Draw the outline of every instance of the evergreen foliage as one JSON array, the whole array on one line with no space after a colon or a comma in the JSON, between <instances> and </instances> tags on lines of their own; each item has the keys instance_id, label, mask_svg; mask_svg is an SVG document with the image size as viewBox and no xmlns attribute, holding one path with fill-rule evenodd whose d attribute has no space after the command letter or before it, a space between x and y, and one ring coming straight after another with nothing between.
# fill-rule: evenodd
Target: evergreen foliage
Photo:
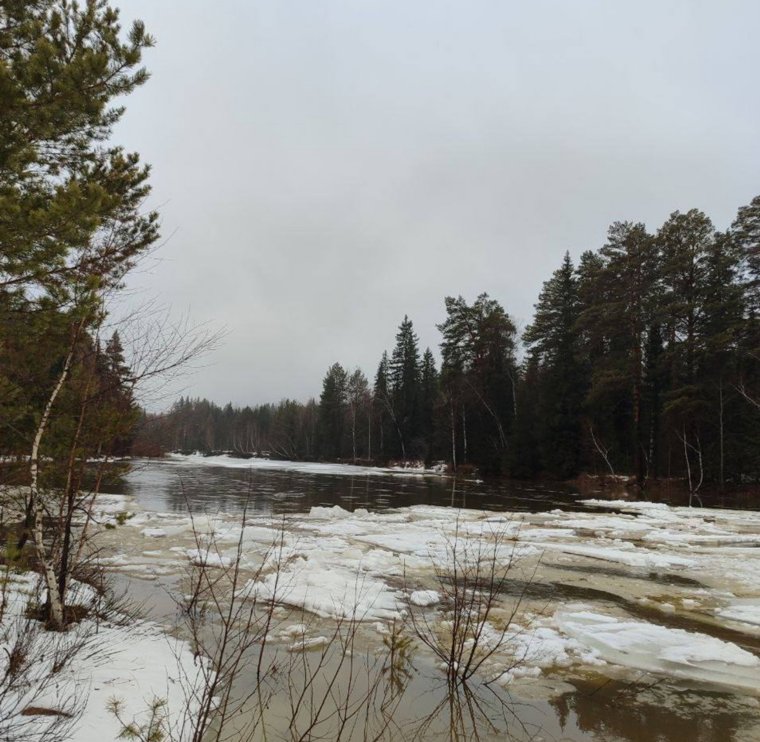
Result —
<instances>
[{"instance_id":1,"label":"evergreen foliage","mask_svg":"<svg viewBox=\"0 0 760 742\"><path fill-rule=\"evenodd\" d=\"M103 295L118 287L128 269L158 238L158 214L142 209L149 191L148 170L138 156L108 142L125 109L113 103L147 81L147 71L140 66L142 52L154 42L138 20L125 33L120 25L118 11L102 0L72 3L61 0L1 0L0 5L0 419L0 447L5 454L28 454L47 401L63 373L65 381L42 440L44 455L54 459L127 453L130 445L132 427L138 414L132 394L133 379L117 332L104 344L100 337L105 316Z\"/></svg>"},{"instance_id":2,"label":"evergreen foliage","mask_svg":"<svg viewBox=\"0 0 760 742\"><path fill-rule=\"evenodd\" d=\"M578 285L579 281L568 252L562 265L544 285L538 299L534 321L525 331L523 340L529 349L529 358L525 376L524 394L529 392L528 386L537 387L539 406L528 407L525 412L535 419L536 432L535 437L540 443L538 457L545 471L560 478L572 477L578 473L580 464L580 447L583 407L587 384L587 369L582 359L581 341L579 328L580 302ZM533 464L527 471L540 468ZM528 435L529 431L524 429L522 436ZM531 424L527 418L522 425Z\"/></svg>"},{"instance_id":3,"label":"evergreen foliage","mask_svg":"<svg viewBox=\"0 0 760 742\"><path fill-rule=\"evenodd\" d=\"M517 371L515 357L515 326L500 304L483 293L469 306L462 297L447 297L445 303L447 318L438 328L443 336L441 345L442 361L441 375L448 390L449 421L453 450L457 447L457 438L461 439L461 463L476 463L492 471L498 471L502 468L517 405L516 392Z\"/></svg>"},{"instance_id":4,"label":"evergreen foliage","mask_svg":"<svg viewBox=\"0 0 760 742\"><path fill-rule=\"evenodd\" d=\"M702 211L674 212L655 234L637 222L614 222L601 248L583 252L576 267L568 253L541 289L533 320L522 335L525 357L518 363L516 327L499 302L482 293L471 304L462 297L446 297L441 325L440 370L429 347L420 359L418 339L408 315L400 324L392 354L383 353L371 388L359 370L349 374L336 364L326 373L320 402L300 406L303 418L294 430L292 455L385 463L398 458L447 462L453 469L474 465L484 472L521 477L571 478L583 472L628 474L641 484L664 477L702 477L720 487L760 480L760 200L760 196L741 209L730 229L719 233ZM256 435L214 435L215 448L251 452L283 450L275 422L285 414L283 404L234 411L232 430L255 419ZM187 437L179 447L205 449L200 421L210 411L217 431L219 408L204 401L186 401L168 417L177 422L190 413L198 431L189 447ZM318 446L305 432L314 408L319 409ZM177 441L175 432L164 441Z\"/></svg>"},{"instance_id":5,"label":"evergreen foliage","mask_svg":"<svg viewBox=\"0 0 760 742\"><path fill-rule=\"evenodd\" d=\"M415 458L421 454L420 429L420 390L421 370L417 336L414 331L412 322L406 315L399 327L389 366L390 395L395 429L397 433L398 444L393 455L406 458L408 454Z\"/></svg>"},{"instance_id":6,"label":"evergreen foliage","mask_svg":"<svg viewBox=\"0 0 760 742\"><path fill-rule=\"evenodd\" d=\"M158 237L158 215L142 207L149 193L148 170L138 156L108 142L125 108L113 104L147 80L147 72L140 66L142 51L153 43L140 21L123 33L117 11L104 0L77 3L64 0L0 0L0 424L0 454L23 460L28 489L23 494L24 521L17 548L31 541L48 590L45 617L52 629L65 628L67 585L81 555L73 525L75 513L84 511L85 472L91 459L128 453L138 413L133 396L134 375L128 366L118 333L103 343L106 296L120 287L127 272Z\"/></svg>"}]
</instances>

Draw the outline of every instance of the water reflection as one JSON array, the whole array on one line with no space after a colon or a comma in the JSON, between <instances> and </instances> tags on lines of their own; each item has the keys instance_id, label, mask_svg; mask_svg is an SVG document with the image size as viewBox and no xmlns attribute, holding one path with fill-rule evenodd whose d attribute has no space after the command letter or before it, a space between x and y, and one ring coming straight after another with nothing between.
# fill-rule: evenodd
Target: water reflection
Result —
<instances>
[{"instance_id":1,"label":"water reflection","mask_svg":"<svg viewBox=\"0 0 760 742\"><path fill-rule=\"evenodd\" d=\"M312 506L340 506L349 510L360 508L378 510L415 505L436 505L484 510L547 511L555 508L582 509L577 503L579 496L568 487L558 484L539 486L514 482L457 481L447 477L427 476L349 476L215 466L193 466L167 461L137 461L116 491L134 495L145 508L171 512L183 512L189 508L196 512L239 512L250 494L249 510L266 515L308 512Z\"/></svg>"},{"instance_id":2,"label":"water reflection","mask_svg":"<svg viewBox=\"0 0 760 742\"><path fill-rule=\"evenodd\" d=\"M632 685L601 678L596 682L553 676L541 680L556 694L550 701L514 698L502 689L474 686L474 693L443 688L433 668L416 666L411 677L406 678L406 702L394 709L394 739L488 739L601 740L605 742L723 742L758 740L757 722L758 712L751 699L703 690L692 690L663 681L647 683L644 677ZM504 511L584 510L580 496L564 485L509 482L456 481L439 477L357 476L180 464L167 461L138 462L124 479L121 491L134 496L147 509L165 512L240 512L247 500L249 512L270 515L308 512L311 507L338 505L346 509L380 510L413 505L430 505ZM700 625L683 616L655 615L654 610L594 587L537 580L529 584L514 578L505 589L506 594L523 594L534 602L561 602L578 600L624 608L631 615L677 628L699 631ZM698 589L701 584L685 577L650 575L649 580ZM618 567L599 565L594 568L595 576L630 578L630 573ZM563 563L560 568L566 572L587 571L586 567ZM720 638L740 642L741 637L721 629Z\"/></svg>"},{"instance_id":3,"label":"water reflection","mask_svg":"<svg viewBox=\"0 0 760 742\"><path fill-rule=\"evenodd\" d=\"M697 692L675 687L664 681L658 681L650 677L650 683L625 684L607 681L595 687L591 684L579 687L577 691L564 694L551 701L563 730L580 730L596 740L623 740L627 742L727 742L760 738L756 714L740 699L734 696L706 691Z\"/></svg>"}]
</instances>

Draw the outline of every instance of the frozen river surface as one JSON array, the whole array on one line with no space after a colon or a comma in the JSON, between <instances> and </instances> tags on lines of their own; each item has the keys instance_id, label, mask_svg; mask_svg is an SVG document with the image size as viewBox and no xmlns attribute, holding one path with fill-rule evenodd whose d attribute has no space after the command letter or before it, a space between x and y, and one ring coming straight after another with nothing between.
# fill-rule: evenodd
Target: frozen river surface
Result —
<instances>
[{"instance_id":1,"label":"frozen river surface","mask_svg":"<svg viewBox=\"0 0 760 742\"><path fill-rule=\"evenodd\" d=\"M381 643L389 624L410 617L445 627L450 619L450 574L478 563L493 563L509 577L499 588L496 607L481 627L481 641L488 651L477 677L510 694L521 720L516 737L550 740L653 740L760 741L760 512L691 508L624 500L584 500L563 488L461 483L423 473L217 458L177 457L165 461L140 464L127 476L123 495L103 496L104 510L133 513L123 526L106 532L108 565L150 594L157 587L177 587L178 576L193 562L223 569L241 554L248 595L278 602L306 640L317 645L327 634L330 620L359 620L366 641ZM503 738L503 730L484 730L481 738ZM293 641L286 625L280 640Z\"/></svg>"}]
</instances>

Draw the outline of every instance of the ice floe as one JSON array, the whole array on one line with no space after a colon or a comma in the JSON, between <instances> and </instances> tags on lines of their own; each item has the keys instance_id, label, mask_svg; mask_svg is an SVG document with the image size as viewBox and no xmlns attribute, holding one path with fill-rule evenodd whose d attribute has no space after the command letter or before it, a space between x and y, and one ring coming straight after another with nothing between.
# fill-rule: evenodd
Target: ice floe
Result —
<instances>
[{"instance_id":1,"label":"ice floe","mask_svg":"<svg viewBox=\"0 0 760 742\"><path fill-rule=\"evenodd\" d=\"M243 458L226 455L207 456L199 454L184 455L180 454L169 454L165 460L174 464L196 466L220 466L230 468L290 471L306 474L350 476L432 476L440 476L442 472L440 468L427 469L422 466L416 467L380 467L345 464L294 461L259 458Z\"/></svg>"},{"instance_id":2,"label":"ice floe","mask_svg":"<svg viewBox=\"0 0 760 742\"><path fill-rule=\"evenodd\" d=\"M411 592L409 599L410 603L417 606L424 607L430 606L439 603L441 599L439 592L434 590L416 590Z\"/></svg>"},{"instance_id":3,"label":"ice floe","mask_svg":"<svg viewBox=\"0 0 760 742\"><path fill-rule=\"evenodd\" d=\"M499 569L510 569L505 602L530 583L540 598L529 598L525 610L550 606L556 617L528 623L516 614L500 666L493 666L505 682L532 677L547 670L608 664L726 688L749 689L760 680L753 653L707 634L717 624L756 638L760 625L760 514L697 508L672 508L662 504L628 501L586 500L587 512L497 513L422 505L377 512L320 506L276 519L249 516L244 525L234 513L197 516L143 512L127 499L106 499L104 512L133 514L118 526L139 535L136 553L141 554L148 537L165 550L146 553L142 562L129 554L122 536L109 559L111 567L149 578L178 567L177 555L214 568L231 565L239 545L243 567L255 571L241 595L298 609L325 618L380 622L396 620L409 605L431 612L446 610L441 580L456 567L472 570L492 559ZM568 611L561 604L564 589L590 591L602 597L592 610ZM703 631L686 631L672 624L683 616ZM290 641L305 648L303 636ZM143 561L150 557L155 561L153 570ZM654 623L639 620L646 612ZM627 606L632 615L617 615ZM230 460L245 465L251 460Z\"/></svg>"},{"instance_id":4,"label":"ice floe","mask_svg":"<svg viewBox=\"0 0 760 742\"><path fill-rule=\"evenodd\" d=\"M390 620L400 617L400 596L397 591L391 590L382 580L361 574L341 566L327 564L320 560L297 558L280 570L249 581L240 592L241 597L297 607L321 617L362 621Z\"/></svg>"},{"instance_id":5,"label":"ice floe","mask_svg":"<svg viewBox=\"0 0 760 742\"><path fill-rule=\"evenodd\" d=\"M561 631L597 652L606 661L634 669L676 678L756 692L760 692L760 658L734 644L708 635L636 620L628 620L592 612L574 612L557 615L557 624Z\"/></svg>"}]
</instances>

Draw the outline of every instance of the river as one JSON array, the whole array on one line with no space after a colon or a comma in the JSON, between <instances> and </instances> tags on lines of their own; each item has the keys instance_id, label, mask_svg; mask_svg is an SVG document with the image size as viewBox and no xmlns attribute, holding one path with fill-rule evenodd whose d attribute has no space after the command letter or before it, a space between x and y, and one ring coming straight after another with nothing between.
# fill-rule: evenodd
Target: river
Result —
<instances>
[{"instance_id":1,"label":"river","mask_svg":"<svg viewBox=\"0 0 760 742\"><path fill-rule=\"evenodd\" d=\"M499 648L470 683L478 711L456 728L452 708L435 718L433 712L448 696L437 661L424 646L417 649L406 676L404 700L395 707L390 739L468 738L557 740L747 742L760 738L760 514L743 511L690 509L625 501L589 502L564 485L452 480L448 477L337 466L178 456L169 460L136 462L120 488L134 514L123 527L106 533L106 562L157 619L170 622L173 608L165 595L182 591L183 569L195 544L187 517L192 512L197 527L215 534L215 555L232 558L243 511L247 525L245 564L258 577L254 589L266 589L266 574L256 572L277 528L287 535L289 593L281 642L292 626L307 625L309 642L327 638L346 585L359 573L372 598L363 609L361 646L383 645L382 624L414 592L445 591L445 564L451 562L451 544L498 543L511 549L509 579L500 585L499 610L517 604L511 625L520 631L504 632L510 648ZM418 619L439 621L447 608L444 600L419 609ZM275 726L268 732L287 738L292 730ZM329 723L319 728L323 739L331 736ZM251 677L237 681L250 691ZM276 694L271 709L285 702ZM363 739L359 730L348 738Z\"/></svg>"}]
</instances>

